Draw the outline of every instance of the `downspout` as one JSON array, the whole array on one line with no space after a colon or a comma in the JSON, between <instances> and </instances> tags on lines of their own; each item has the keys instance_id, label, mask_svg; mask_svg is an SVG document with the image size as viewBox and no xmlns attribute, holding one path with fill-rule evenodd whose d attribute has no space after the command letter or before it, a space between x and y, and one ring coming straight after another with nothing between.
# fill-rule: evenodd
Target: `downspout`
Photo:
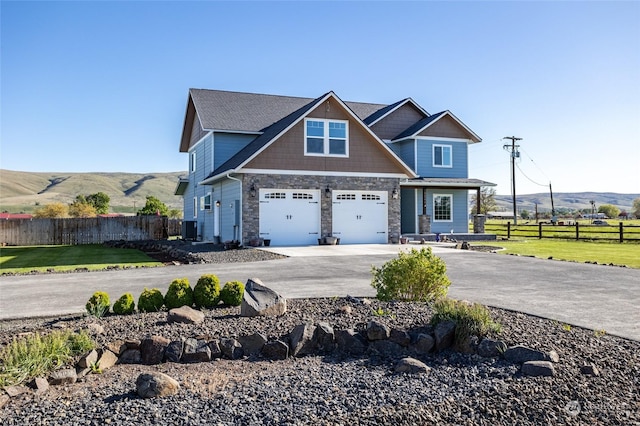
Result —
<instances>
[{"instance_id":1,"label":"downspout","mask_svg":"<svg viewBox=\"0 0 640 426\"><path fill-rule=\"evenodd\" d=\"M242 237L243 215L243 198L242 181L239 179L231 176L231 173L227 173L226 176L229 180L233 180L239 182L240 184L241 191L240 192L240 222L238 232L238 241L240 241L241 246L242 244Z\"/></svg>"}]
</instances>

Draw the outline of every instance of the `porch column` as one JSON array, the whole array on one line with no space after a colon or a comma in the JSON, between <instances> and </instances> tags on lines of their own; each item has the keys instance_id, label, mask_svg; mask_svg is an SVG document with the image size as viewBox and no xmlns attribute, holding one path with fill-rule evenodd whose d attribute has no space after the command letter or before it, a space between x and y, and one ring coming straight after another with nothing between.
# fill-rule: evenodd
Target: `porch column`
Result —
<instances>
[{"instance_id":1,"label":"porch column","mask_svg":"<svg viewBox=\"0 0 640 426\"><path fill-rule=\"evenodd\" d=\"M476 203L476 214L479 215L481 214L481 188L479 187L477 188Z\"/></svg>"}]
</instances>

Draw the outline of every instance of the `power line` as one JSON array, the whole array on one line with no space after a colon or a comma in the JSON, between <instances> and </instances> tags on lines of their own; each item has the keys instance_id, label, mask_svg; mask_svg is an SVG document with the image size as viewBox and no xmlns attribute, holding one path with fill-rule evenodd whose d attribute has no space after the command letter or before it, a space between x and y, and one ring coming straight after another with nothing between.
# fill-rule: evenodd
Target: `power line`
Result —
<instances>
[{"instance_id":1,"label":"power line","mask_svg":"<svg viewBox=\"0 0 640 426\"><path fill-rule=\"evenodd\" d=\"M545 187L549 185L545 184L541 184L533 180L526 175L522 170L519 165L516 164L516 166L520 172L521 172L524 177L534 184L541 186L543 186Z\"/></svg>"}]
</instances>

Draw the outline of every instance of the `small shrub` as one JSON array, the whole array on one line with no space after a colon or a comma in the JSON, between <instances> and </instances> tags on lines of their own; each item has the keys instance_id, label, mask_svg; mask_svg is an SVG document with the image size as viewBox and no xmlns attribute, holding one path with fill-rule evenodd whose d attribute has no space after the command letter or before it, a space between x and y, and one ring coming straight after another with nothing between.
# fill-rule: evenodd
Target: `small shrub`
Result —
<instances>
[{"instance_id":1,"label":"small shrub","mask_svg":"<svg viewBox=\"0 0 640 426\"><path fill-rule=\"evenodd\" d=\"M220 284L219 279L216 275L210 274L205 274L200 277L193 290L193 296L196 307L201 308L201 307L210 308L214 307L220 302Z\"/></svg>"},{"instance_id":2,"label":"small shrub","mask_svg":"<svg viewBox=\"0 0 640 426\"><path fill-rule=\"evenodd\" d=\"M143 292L140 295L138 301L138 310L141 312L155 312L159 311L162 307L164 303L164 299L159 289L155 288L151 289L144 288Z\"/></svg>"},{"instance_id":3,"label":"small shrub","mask_svg":"<svg viewBox=\"0 0 640 426\"><path fill-rule=\"evenodd\" d=\"M172 281L164 298L164 303L168 310L169 309L177 308L185 305L191 307L193 304L193 292L191 287L187 278L183 278L181 279L175 279Z\"/></svg>"},{"instance_id":4,"label":"small shrub","mask_svg":"<svg viewBox=\"0 0 640 426\"><path fill-rule=\"evenodd\" d=\"M113 313L120 315L128 315L133 313L135 308L134 298L131 293L124 293L113 305Z\"/></svg>"},{"instance_id":5,"label":"small shrub","mask_svg":"<svg viewBox=\"0 0 640 426\"><path fill-rule=\"evenodd\" d=\"M239 281L228 281L224 286L220 293L220 298L225 305L235 306L239 306L242 302L244 291L244 284Z\"/></svg>"},{"instance_id":6,"label":"small shrub","mask_svg":"<svg viewBox=\"0 0 640 426\"><path fill-rule=\"evenodd\" d=\"M109 312L110 304L109 295L105 292L98 291L93 294L86 303L85 307L88 313L93 316L100 318Z\"/></svg>"},{"instance_id":7,"label":"small shrub","mask_svg":"<svg viewBox=\"0 0 640 426\"><path fill-rule=\"evenodd\" d=\"M430 302L442 297L446 296L450 282L446 274L446 266L443 260L433 254L431 248L423 248L419 251L413 248L408 252L400 252L397 258L388 261L379 268L372 266L373 277L371 285L376 289L378 299L384 301L396 300L401 301L415 301Z\"/></svg>"},{"instance_id":8,"label":"small shrub","mask_svg":"<svg viewBox=\"0 0 640 426\"><path fill-rule=\"evenodd\" d=\"M456 323L455 340L457 345L465 342L468 337L473 336L483 338L491 332L499 333L502 327L492 319L489 310L483 305L476 303L471 304L467 302L447 298L443 298L436 301L433 306L434 314L431 320L431 324L435 326L440 322L450 320Z\"/></svg>"},{"instance_id":9,"label":"small shrub","mask_svg":"<svg viewBox=\"0 0 640 426\"><path fill-rule=\"evenodd\" d=\"M68 330L55 331L50 334L43 336L38 333L19 339L15 339L0 350L0 386L8 386L22 383L39 376L45 376L50 372L68 363L72 362L74 357L92 349L96 346L86 331L75 333Z\"/></svg>"}]
</instances>

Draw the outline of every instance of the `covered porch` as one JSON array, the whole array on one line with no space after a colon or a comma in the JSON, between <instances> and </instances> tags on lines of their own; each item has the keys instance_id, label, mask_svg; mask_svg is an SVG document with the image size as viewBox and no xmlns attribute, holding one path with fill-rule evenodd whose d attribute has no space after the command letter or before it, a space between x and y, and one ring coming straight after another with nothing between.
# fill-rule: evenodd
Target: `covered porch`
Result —
<instances>
[{"instance_id":1,"label":"covered porch","mask_svg":"<svg viewBox=\"0 0 640 426\"><path fill-rule=\"evenodd\" d=\"M477 179L463 178L416 178L401 182L402 198L402 237L420 241L463 240L469 241L486 240L496 240L496 235L484 233L485 216L481 213L481 187L497 186L490 182ZM473 222L472 233L469 228L468 193L476 190L476 202L473 215Z\"/></svg>"}]
</instances>

